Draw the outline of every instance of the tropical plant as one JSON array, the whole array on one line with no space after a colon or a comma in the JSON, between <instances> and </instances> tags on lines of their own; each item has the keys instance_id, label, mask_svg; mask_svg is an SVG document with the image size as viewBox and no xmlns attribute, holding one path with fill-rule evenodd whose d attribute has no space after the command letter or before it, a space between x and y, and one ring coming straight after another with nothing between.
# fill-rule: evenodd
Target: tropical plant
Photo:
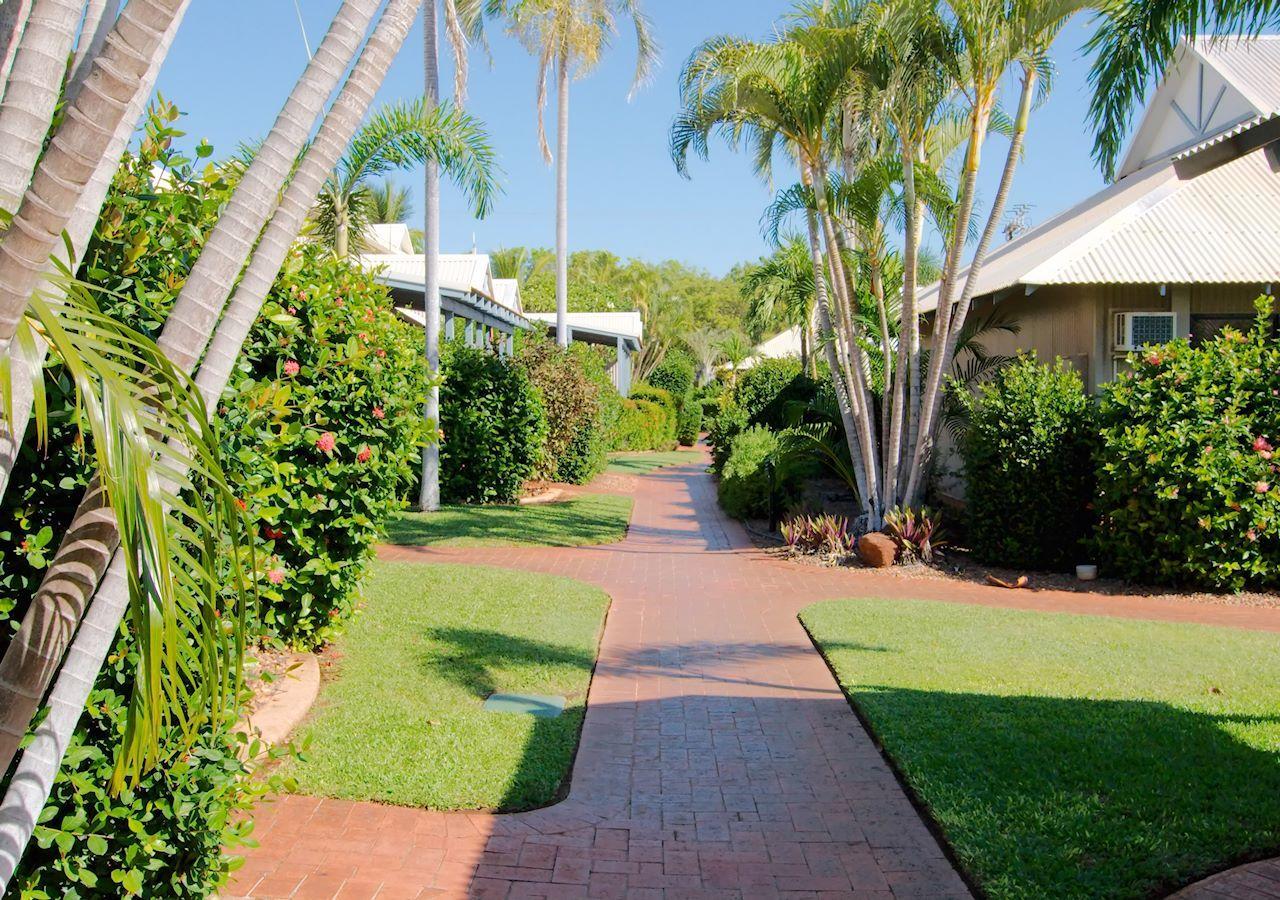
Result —
<instances>
[{"instance_id":1,"label":"tropical plant","mask_svg":"<svg viewBox=\"0 0 1280 900\"><path fill-rule=\"evenodd\" d=\"M935 552L945 547L948 542L942 539L942 517L940 512L923 506L918 508L895 508L886 512L884 519L884 531L892 539L898 550L897 559L904 563L920 562L926 564L932 563Z\"/></svg>"},{"instance_id":2,"label":"tropical plant","mask_svg":"<svg viewBox=\"0 0 1280 900\"><path fill-rule=\"evenodd\" d=\"M845 517L828 514L795 516L782 523L780 530L785 544L792 552L802 554L816 554L839 557L847 556L853 552L856 542L856 537L851 530Z\"/></svg>"},{"instance_id":3,"label":"tropical plant","mask_svg":"<svg viewBox=\"0 0 1280 900\"><path fill-rule=\"evenodd\" d=\"M767 519L771 529L777 526L784 506L796 490L793 473L778 453L779 444L777 434L763 426L751 426L734 437L728 457L721 470L718 485L719 502L727 514L737 519Z\"/></svg>"},{"instance_id":4,"label":"tropical plant","mask_svg":"<svg viewBox=\"0 0 1280 900\"><path fill-rule=\"evenodd\" d=\"M795 328L800 335L802 368L809 369L814 295L814 270L808 247L799 236L788 236L774 253L746 270L740 286L749 303L746 324L751 334L759 337L770 333Z\"/></svg>"},{"instance_id":5,"label":"tropical plant","mask_svg":"<svg viewBox=\"0 0 1280 900\"><path fill-rule=\"evenodd\" d=\"M637 44L637 63L632 86L632 93L645 83L658 59L658 49L638 0L491 0L491 8L505 16L509 30L538 62L537 101L538 141L546 163L556 163L556 287L557 343L568 345L568 198L569 99L571 74L583 78L597 66L616 32L619 17L631 19ZM547 140L544 116L547 99L547 79L554 66L557 92L557 147L554 158Z\"/></svg>"},{"instance_id":6,"label":"tropical plant","mask_svg":"<svg viewBox=\"0 0 1280 900\"><path fill-rule=\"evenodd\" d=\"M720 344L724 337L724 332L714 327L702 326L684 333L683 342L696 361L695 384L700 388L711 382L715 373L715 367L722 355Z\"/></svg>"},{"instance_id":7,"label":"tropical plant","mask_svg":"<svg viewBox=\"0 0 1280 900\"><path fill-rule=\"evenodd\" d=\"M404 223L413 216L410 189L397 184L389 178L384 178L380 184L371 184L367 186L368 211L368 222L375 224Z\"/></svg>"},{"instance_id":8,"label":"tropical plant","mask_svg":"<svg viewBox=\"0 0 1280 900\"><path fill-rule=\"evenodd\" d=\"M604 377L592 377L589 367L603 375L603 367L589 349L576 345L564 349L543 335L525 335L522 339L516 358L540 393L547 423L546 437L533 477L541 480L581 483L588 481L605 467L605 440L603 421L606 392L613 389Z\"/></svg>"},{"instance_id":9,"label":"tropical plant","mask_svg":"<svg viewBox=\"0 0 1280 900\"><path fill-rule=\"evenodd\" d=\"M731 383L736 381L739 369L745 361L751 357L754 347L746 336L739 332L731 332L720 340L718 347L720 352L729 368L729 379Z\"/></svg>"},{"instance_id":10,"label":"tropical plant","mask_svg":"<svg viewBox=\"0 0 1280 900\"><path fill-rule=\"evenodd\" d=\"M543 272L554 261L554 253L542 250L533 250L524 246L509 248L499 248L490 252L490 262L494 277L502 279L513 279L519 281L522 290L530 278Z\"/></svg>"},{"instance_id":11,"label":"tropical plant","mask_svg":"<svg viewBox=\"0 0 1280 900\"><path fill-rule=\"evenodd\" d=\"M389 171L422 165L429 159L437 159L441 146L449 148L452 163L446 170L472 201L477 216L486 216L497 190L495 157L485 130L477 120L449 104L432 105L422 98L412 101L391 103L377 109L362 127L319 195L314 216L316 235L341 258L364 249L367 226L379 218L371 180L385 175Z\"/></svg>"}]
</instances>

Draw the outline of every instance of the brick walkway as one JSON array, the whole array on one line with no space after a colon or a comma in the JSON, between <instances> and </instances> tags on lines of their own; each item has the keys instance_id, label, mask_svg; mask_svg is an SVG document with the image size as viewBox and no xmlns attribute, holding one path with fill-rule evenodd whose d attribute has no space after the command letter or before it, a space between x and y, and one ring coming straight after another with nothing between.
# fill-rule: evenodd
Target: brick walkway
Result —
<instances>
[{"instance_id":1,"label":"brick walkway","mask_svg":"<svg viewBox=\"0 0 1280 900\"><path fill-rule=\"evenodd\" d=\"M261 807L256 814L259 849L251 851L226 896L327 898L448 896L507 897L969 897L966 889L853 713L795 617L798 610L820 599L855 596L912 597L1280 630L1280 611L1055 592L1029 592L802 566L771 558L753 549L742 530L718 511L712 481L696 466L667 469L638 479L632 524L626 541L606 547L554 549L473 548L469 549L385 548L383 558L408 561L477 563L557 573L601 586L613 598L567 800L548 809L515 815L435 812L294 796Z\"/></svg>"}]
</instances>

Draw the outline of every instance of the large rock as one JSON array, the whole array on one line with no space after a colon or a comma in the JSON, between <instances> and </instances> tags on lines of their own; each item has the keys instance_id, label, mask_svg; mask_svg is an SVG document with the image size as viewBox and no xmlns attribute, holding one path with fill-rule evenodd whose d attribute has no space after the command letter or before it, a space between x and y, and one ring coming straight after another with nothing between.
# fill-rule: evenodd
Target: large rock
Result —
<instances>
[{"instance_id":1,"label":"large rock","mask_svg":"<svg viewBox=\"0 0 1280 900\"><path fill-rule=\"evenodd\" d=\"M878 568L891 567L894 563L897 551L896 545L888 535L878 532L873 532L860 536L857 545L857 553L862 562L868 566Z\"/></svg>"}]
</instances>

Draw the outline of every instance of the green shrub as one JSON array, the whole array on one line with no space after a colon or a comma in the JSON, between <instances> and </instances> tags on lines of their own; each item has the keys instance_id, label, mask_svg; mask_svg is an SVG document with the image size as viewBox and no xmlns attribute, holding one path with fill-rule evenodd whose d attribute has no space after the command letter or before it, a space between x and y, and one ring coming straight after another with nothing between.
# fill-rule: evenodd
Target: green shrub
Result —
<instances>
[{"instance_id":1,"label":"green shrub","mask_svg":"<svg viewBox=\"0 0 1280 900\"><path fill-rule=\"evenodd\" d=\"M753 426L744 430L733 439L729 456L722 469L718 486L719 503L729 515L738 519L761 518L776 519L790 488L784 466L779 465L777 458L778 436L764 426Z\"/></svg>"},{"instance_id":2,"label":"green shrub","mask_svg":"<svg viewBox=\"0 0 1280 900\"><path fill-rule=\"evenodd\" d=\"M695 384L695 363L688 354L678 350L668 352L663 360L653 371L647 380L651 386L665 390L671 395L677 406L677 413L683 410L687 400L692 395Z\"/></svg>"},{"instance_id":3,"label":"green shrub","mask_svg":"<svg viewBox=\"0 0 1280 900\"><path fill-rule=\"evenodd\" d=\"M655 402L669 410L674 419L677 409L677 405L675 399L669 391L644 382L640 382L634 385L630 395L631 399L643 399Z\"/></svg>"},{"instance_id":4,"label":"green shrub","mask_svg":"<svg viewBox=\"0 0 1280 900\"><path fill-rule=\"evenodd\" d=\"M747 412L735 403L730 402L722 407L708 423L708 440L712 453L712 471L720 473L730 453L733 440L749 425Z\"/></svg>"},{"instance_id":5,"label":"green shrub","mask_svg":"<svg viewBox=\"0 0 1280 900\"><path fill-rule=\"evenodd\" d=\"M546 437L533 478L583 484L604 469L606 452L602 421L602 392L613 389L606 380L603 385L588 372L588 366L599 365L596 355L581 350L581 344L562 349L544 334L522 340L516 359L539 390L547 421Z\"/></svg>"},{"instance_id":6,"label":"green shrub","mask_svg":"<svg viewBox=\"0 0 1280 900\"><path fill-rule=\"evenodd\" d=\"M687 402L680 411L677 421L677 441L680 445L689 446L694 446L697 442L700 435L702 422L702 410L701 405L695 402Z\"/></svg>"},{"instance_id":7,"label":"green shrub","mask_svg":"<svg viewBox=\"0 0 1280 900\"><path fill-rule=\"evenodd\" d=\"M821 383L810 378L804 373L798 360L791 358L761 360L751 368L740 373L733 391L733 400L746 411L750 424L767 426L777 431L797 423L802 412L818 395Z\"/></svg>"},{"instance_id":8,"label":"green shrub","mask_svg":"<svg viewBox=\"0 0 1280 900\"><path fill-rule=\"evenodd\" d=\"M658 402L652 400L627 398L621 400L618 415L611 435L611 449L617 451L671 450L675 447L674 420L670 410Z\"/></svg>"},{"instance_id":9,"label":"green shrub","mask_svg":"<svg viewBox=\"0 0 1280 900\"><path fill-rule=\"evenodd\" d=\"M394 313L387 291L359 268L314 245L291 253L252 332L220 408L227 476L261 528L268 580L260 586L264 625L288 643L310 647L321 645L352 612L383 526L420 472L420 449L428 434L420 407L428 384L418 330Z\"/></svg>"},{"instance_id":10,"label":"green shrub","mask_svg":"<svg viewBox=\"0 0 1280 900\"><path fill-rule=\"evenodd\" d=\"M1124 577L1151 582L1183 584L1233 590L1280 586L1280 464L1274 447L1280 444L1280 348L1267 326L1272 300L1259 299L1259 324L1249 333L1228 330L1197 348L1182 340L1129 357L1132 370L1104 388L1101 400L1101 442L1098 458L1098 549L1103 562Z\"/></svg>"},{"instance_id":11,"label":"green shrub","mask_svg":"<svg viewBox=\"0 0 1280 900\"><path fill-rule=\"evenodd\" d=\"M975 556L983 562L1018 567L1063 569L1081 561L1080 547L1092 524L1091 504L1095 488L1092 457L1095 429L1091 405L1079 375L1060 359L1051 367L1030 356L1021 357L978 388L976 396L960 390L956 395L969 409L969 424L962 443L967 501L968 539Z\"/></svg>"},{"instance_id":12,"label":"green shrub","mask_svg":"<svg viewBox=\"0 0 1280 900\"><path fill-rule=\"evenodd\" d=\"M534 475L546 437L547 423L539 393L522 366L457 341L444 347L441 370L443 377L440 400L443 436L441 454L441 497L445 503L510 503L516 501L523 483Z\"/></svg>"}]
</instances>

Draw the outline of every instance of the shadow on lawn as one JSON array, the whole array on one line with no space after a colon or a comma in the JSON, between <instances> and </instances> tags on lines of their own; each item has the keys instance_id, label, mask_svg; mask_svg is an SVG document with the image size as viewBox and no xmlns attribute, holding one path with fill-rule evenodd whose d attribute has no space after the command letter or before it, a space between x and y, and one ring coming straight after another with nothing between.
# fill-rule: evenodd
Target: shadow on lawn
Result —
<instances>
[{"instance_id":1,"label":"shadow on lawn","mask_svg":"<svg viewBox=\"0 0 1280 900\"><path fill-rule=\"evenodd\" d=\"M1240 862L1280 853L1280 755L1247 745L1229 732L1253 725L1272 728L1280 718L1201 713L1156 702L951 693L864 686L854 694L855 705L940 825L963 864L991 896L1082 897L1137 897L1158 895Z\"/></svg>"}]
</instances>

